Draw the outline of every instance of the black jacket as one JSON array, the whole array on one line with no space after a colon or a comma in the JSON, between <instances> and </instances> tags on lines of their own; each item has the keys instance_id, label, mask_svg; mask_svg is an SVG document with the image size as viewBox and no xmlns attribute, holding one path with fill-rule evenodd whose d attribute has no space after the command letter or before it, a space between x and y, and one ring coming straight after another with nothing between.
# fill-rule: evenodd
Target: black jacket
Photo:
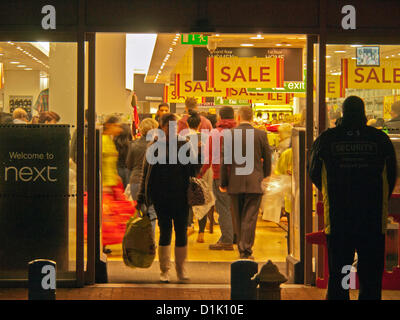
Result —
<instances>
[{"instance_id":1,"label":"black jacket","mask_svg":"<svg viewBox=\"0 0 400 320\"><path fill-rule=\"evenodd\" d=\"M201 164L199 160L200 154L197 155L198 164L186 163L188 164L181 163L178 156L177 159L176 164L170 163L169 142L161 141L158 144L165 146L166 155L165 159L166 163L160 163L150 164L145 156L143 160L143 168L138 196L138 202L146 204L148 206L153 203L162 203L174 201L182 201L187 202L187 192L189 184L189 177L193 177L196 176L201 168ZM177 141L177 145L178 155L182 147L186 148L190 142L188 141ZM146 152L152 152L155 142L154 142L149 145ZM155 153L156 158L159 155L158 151L162 149L160 147ZM182 152L187 150L186 155L189 155L189 149L183 149Z\"/></svg>"},{"instance_id":2,"label":"black jacket","mask_svg":"<svg viewBox=\"0 0 400 320\"><path fill-rule=\"evenodd\" d=\"M324 206L325 230L326 234L373 234L386 233L388 201L394 188L396 177L396 157L393 145L388 136L383 132L375 128L364 125L352 128L339 125L338 127L326 130L317 138L312 147L308 167L311 180L323 194Z\"/></svg>"}]
</instances>

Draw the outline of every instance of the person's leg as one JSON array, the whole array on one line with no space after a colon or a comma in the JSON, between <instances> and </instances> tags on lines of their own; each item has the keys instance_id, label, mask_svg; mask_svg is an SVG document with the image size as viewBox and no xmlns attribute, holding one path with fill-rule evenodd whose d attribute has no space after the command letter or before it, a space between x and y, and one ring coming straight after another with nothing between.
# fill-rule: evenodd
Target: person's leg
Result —
<instances>
[{"instance_id":1,"label":"person's leg","mask_svg":"<svg viewBox=\"0 0 400 320\"><path fill-rule=\"evenodd\" d=\"M219 219L218 219L221 231L221 236L219 242L226 244L233 244L233 228L231 212L231 200L230 196L226 193L220 191L219 188L220 181L217 179L213 181L213 189L216 200L215 205L217 211L219 215Z\"/></svg>"},{"instance_id":2,"label":"person's leg","mask_svg":"<svg viewBox=\"0 0 400 320\"><path fill-rule=\"evenodd\" d=\"M237 237L237 242L239 254L241 255L243 254L242 247L239 245L241 237L241 222L242 202L242 198L243 198L241 194L233 194L229 196L231 197L231 202L232 206L231 209L233 221L234 231Z\"/></svg>"},{"instance_id":3,"label":"person's leg","mask_svg":"<svg viewBox=\"0 0 400 320\"><path fill-rule=\"evenodd\" d=\"M326 296L327 300L350 300L349 289L343 288L343 284L344 278L349 273L342 273L344 266L352 265L354 258L355 249L352 237L340 235L327 235L328 264L329 270L329 276L327 294Z\"/></svg>"},{"instance_id":4,"label":"person's leg","mask_svg":"<svg viewBox=\"0 0 400 320\"><path fill-rule=\"evenodd\" d=\"M261 202L262 194L244 194L244 198L242 210L241 223L241 227L239 244L242 253L246 256L252 256L252 246L254 245L256 225L257 221L260 204Z\"/></svg>"},{"instance_id":5,"label":"person's leg","mask_svg":"<svg viewBox=\"0 0 400 320\"><path fill-rule=\"evenodd\" d=\"M172 226L172 219L168 208L166 204L154 204L155 211L158 218L158 222L160 231L160 235L158 251L160 268L160 282L169 282L170 259L171 253L171 248Z\"/></svg>"},{"instance_id":6,"label":"person's leg","mask_svg":"<svg viewBox=\"0 0 400 320\"><path fill-rule=\"evenodd\" d=\"M199 226L199 233L204 233L206 227L207 221L207 215L205 215L202 219L198 220Z\"/></svg>"},{"instance_id":7,"label":"person's leg","mask_svg":"<svg viewBox=\"0 0 400 320\"><path fill-rule=\"evenodd\" d=\"M158 223L160 231L159 246L166 246L171 244L172 232L172 214L169 209L167 204L154 203L154 208L158 219Z\"/></svg>"},{"instance_id":8,"label":"person's leg","mask_svg":"<svg viewBox=\"0 0 400 320\"><path fill-rule=\"evenodd\" d=\"M186 202L185 203L177 201L175 201L174 206L174 212L173 219L175 234L175 260L177 276L179 280L187 280L189 279L186 273L185 266L185 262L187 254L187 224L189 212L189 208Z\"/></svg>"},{"instance_id":9,"label":"person's leg","mask_svg":"<svg viewBox=\"0 0 400 320\"><path fill-rule=\"evenodd\" d=\"M385 235L381 234L375 236L370 234L358 238L356 248L358 256L357 272L358 274L360 286L359 295L359 300L381 300L382 278L384 269L385 249Z\"/></svg>"}]
</instances>

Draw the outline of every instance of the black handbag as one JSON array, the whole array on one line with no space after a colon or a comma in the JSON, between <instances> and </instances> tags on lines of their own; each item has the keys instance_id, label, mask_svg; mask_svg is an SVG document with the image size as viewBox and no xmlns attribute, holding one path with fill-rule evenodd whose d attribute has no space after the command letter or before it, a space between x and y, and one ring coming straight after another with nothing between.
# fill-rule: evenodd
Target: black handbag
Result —
<instances>
[{"instance_id":1,"label":"black handbag","mask_svg":"<svg viewBox=\"0 0 400 320\"><path fill-rule=\"evenodd\" d=\"M201 178L190 177L189 180L189 185L187 194L188 202L189 206L195 206L204 205L208 203L212 200L210 194L207 183Z\"/></svg>"}]
</instances>

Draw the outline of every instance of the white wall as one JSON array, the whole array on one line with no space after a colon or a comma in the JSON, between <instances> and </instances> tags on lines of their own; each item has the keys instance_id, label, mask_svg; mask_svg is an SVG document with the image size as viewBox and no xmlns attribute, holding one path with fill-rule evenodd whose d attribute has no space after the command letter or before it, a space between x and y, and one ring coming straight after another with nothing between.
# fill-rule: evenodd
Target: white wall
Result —
<instances>
[{"instance_id":1,"label":"white wall","mask_svg":"<svg viewBox=\"0 0 400 320\"><path fill-rule=\"evenodd\" d=\"M115 33L101 33L96 35L96 111L97 115L116 113L130 114L132 111L130 106L131 92L125 89L125 49L126 39L125 34Z\"/></svg>"},{"instance_id":2,"label":"white wall","mask_svg":"<svg viewBox=\"0 0 400 320\"><path fill-rule=\"evenodd\" d=\"M77 116L77 43L50 43L49 67L49 104L50 110L59 114L61 118L60 124L68 124L75 125Z\"/></svg>"},{"instance_id":3,"label":"white wall","mask_svg":"<svg viewBox=\"0 0 400 320\"><path fill-rule=\"evenodd\" d=\"M40 92L40 71L8 70L4 70L4 87L3 91L4 95L4 108L5 112L9 112L9 96L19 95L20 96L33 96L32 108L35 103L38 95Z\"/></svg>"}]
</instances>

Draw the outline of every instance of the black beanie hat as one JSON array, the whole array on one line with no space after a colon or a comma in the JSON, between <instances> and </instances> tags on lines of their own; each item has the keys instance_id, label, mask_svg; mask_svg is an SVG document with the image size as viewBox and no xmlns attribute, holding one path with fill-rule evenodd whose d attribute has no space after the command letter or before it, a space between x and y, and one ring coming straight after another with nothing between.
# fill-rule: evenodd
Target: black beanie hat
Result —
<instances>
[{"instance_id":1,"label":"black beanie hat","mask_svg":"<svg viewBox=\"0 0 400 320\"><path fill-rule=\"evenodd\" d=\"M364 103L362 99L356 96L350 96L344 100L342 108L343 112L343 120L342 124L346 126L356 126L365 125L367 121L365 114L365 108Z\"/></svg>"},{"instance_id":2,"label":"black beanie hat","mask_svg":"<svg viewBox=\"0 0 400 320\"><path fill-rule=\"evenodd\" d=\"M219 115L221 119L234 119L234 109L230 106L223 106L219 111Z\"/></svg>"}]
</instances>

